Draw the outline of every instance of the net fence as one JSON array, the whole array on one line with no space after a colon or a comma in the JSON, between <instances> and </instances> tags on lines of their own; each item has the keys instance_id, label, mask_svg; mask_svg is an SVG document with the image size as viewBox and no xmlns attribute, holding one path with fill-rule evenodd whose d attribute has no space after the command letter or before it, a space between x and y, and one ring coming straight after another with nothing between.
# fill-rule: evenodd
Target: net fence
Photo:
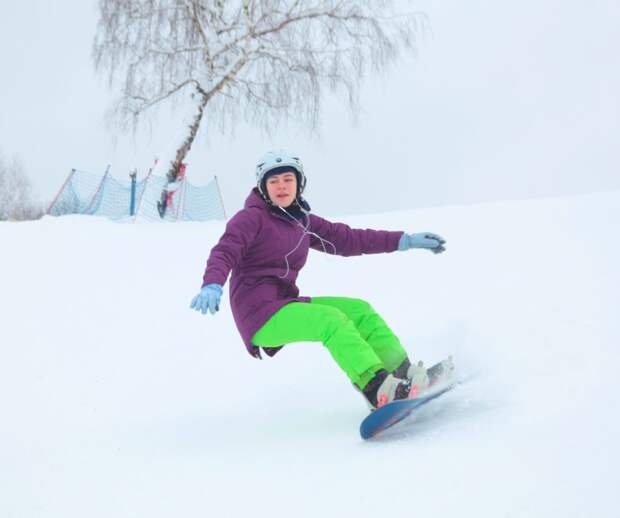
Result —
<instances>
[{"instance_id":1,"label":"net fence","mask_svg":"<svg viewBox=\"0 0 620 518\"><path fill-rule=\"evenodd\" d=\"M142 221L195 221L222 220L226 217L219 186L215 177L207 185L199 186L193 185L184 177L173 184L169 183L167 179L150 173L144 178L140 180L131 177L124 183L111 175L108 168L103 175L73 169L47 211L49 215L56 216L71 214L81 214L106 217L113 220L132 219Z\"/></svg>"}]
</instances>

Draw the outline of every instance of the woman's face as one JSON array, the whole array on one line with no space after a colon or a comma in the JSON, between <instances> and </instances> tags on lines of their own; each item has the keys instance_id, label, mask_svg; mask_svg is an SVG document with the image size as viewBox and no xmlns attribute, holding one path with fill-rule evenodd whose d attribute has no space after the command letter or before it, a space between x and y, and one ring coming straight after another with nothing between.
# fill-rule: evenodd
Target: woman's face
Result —
<instances>
[{"instance_id":1,"label":"woman's face","mask_svg":"<svg viewBox=\"0 0 620 518\"><path fill-rule=\"evenodd\" d=\"M297 187L297 179L295 173L291 172L287 172L269 177L266 183L267 193L271 201L277 206L285 208L291 205L294 201L296 197Z\"/></svg>"}]
</instances>

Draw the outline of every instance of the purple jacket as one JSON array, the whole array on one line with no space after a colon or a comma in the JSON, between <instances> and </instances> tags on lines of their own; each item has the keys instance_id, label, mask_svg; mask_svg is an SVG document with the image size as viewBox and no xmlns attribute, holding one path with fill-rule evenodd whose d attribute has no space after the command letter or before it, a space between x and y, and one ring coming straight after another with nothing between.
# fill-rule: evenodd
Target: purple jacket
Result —
<instances>
[{"instance_id":1,"label":"purple jacket","mask_svg":"<svg viewBox=\"0 0 620 518\"><path fill-rule=\"evenodd\" d=\"M248 352L256 358L260 358L260 350L250 341L255 333L283 306L291 302L310 302L310 297L300 297L296 281L299 272L304 265L310 248L344 256L391 252L397 250L402 231L389 231L353 229L343 223L332 223L313 214L305 215L299 220L277 212L268 206L255 188L247 198L243 209L235 214L228 222L224 233L217 244L211 250L203 280L203 285L215 283L223 286L232 269L229 296L234 319ZM267 354L272 355L280 349L266 349Z\"/></svg>"}]
</instances>

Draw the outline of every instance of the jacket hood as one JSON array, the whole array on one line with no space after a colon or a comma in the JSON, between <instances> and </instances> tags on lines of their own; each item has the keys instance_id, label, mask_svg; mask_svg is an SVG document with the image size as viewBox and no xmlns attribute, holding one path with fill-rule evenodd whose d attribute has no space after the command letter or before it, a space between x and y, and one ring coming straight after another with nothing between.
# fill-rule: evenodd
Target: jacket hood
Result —
<instances>
[{"instance_id":1,"label":"jacket hood","mask_svg":"<svg viewBox=\"0 0 620 518\"><path fill-rule=\"evenodd\" d=\"M250 193L246 199L243 207L247 209L252 208L267 208L267 204L260 194L257 188L254 188Z\"/></svg>"}]
</instances>

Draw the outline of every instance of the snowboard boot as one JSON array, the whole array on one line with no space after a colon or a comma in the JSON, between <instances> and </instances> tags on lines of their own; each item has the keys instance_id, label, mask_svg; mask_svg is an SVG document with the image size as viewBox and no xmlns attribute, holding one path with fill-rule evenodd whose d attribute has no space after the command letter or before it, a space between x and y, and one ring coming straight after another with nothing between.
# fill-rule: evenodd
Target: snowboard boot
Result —
<instances>
[{"instance_id":1,"label":"snowboard boot","mask_svg":"<svg viewBox=\"0 0 620 518\"><path fill-rule=\"evenodd\" d=\"M411 397L415 397L421 394L429 387L430 383L429 376L421 360L416 364L411 364L410 360L407 357L400 366L393 372L394 376L407 380L411 386Z\"/></svg>"},{"instance_id":2,"label":"snowboard boot","mask_svg":"<svg viewBox=\"0 0 620 518\"><path fill-rule=\"evenodd\" d=\"M362 392L366 399L372 411L394 401L404 399L408 399L411 395L411 385L409 381L405 379L398 379L393 374L389 374L385 369L380 369L368 383Z\"/></svg>"},{"instance_id":3,"label":"snowboard boot","mask_svg":"<svg viewBox=\"0 0 620 518\"><path fill-rule=\"evenodd\" d=\"M422 360L416 364L412 364L407 357L403 362L393 373L396 377L409 380L412 385L418 385L418 394L422 393L434 385L443 383L451 379L455 373L455 366L451 355L449 357L427 369L424 366Z\"/></svg>"}]
</instances>

